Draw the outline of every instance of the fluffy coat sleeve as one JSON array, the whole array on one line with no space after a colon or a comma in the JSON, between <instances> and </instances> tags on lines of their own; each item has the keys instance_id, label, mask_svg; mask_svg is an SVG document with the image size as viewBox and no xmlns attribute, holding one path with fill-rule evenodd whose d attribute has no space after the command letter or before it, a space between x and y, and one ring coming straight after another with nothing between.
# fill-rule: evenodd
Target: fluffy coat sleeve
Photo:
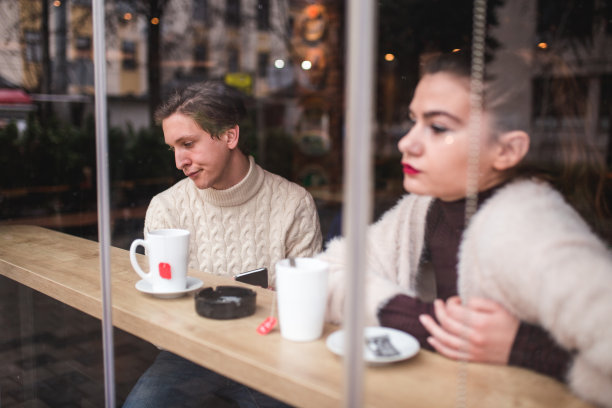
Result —
<instances>
[{"instance_id":1,"label":"fluffy coat sleeve","mask_svg":"<svg viewBox=\"0 0 612 408\"><path fill-rule=\"evenodd\" d=\"M415 280L423 244L424 226L425 215L432 198L412 195L408 195L403 198L377 222L368 228L365 259L366 279L365 283L366 297L364 301L366 325L378 325L377 317L378 309L391 298L398 294L415 295ZM347 280L351 271L346 270L347 258L346 239L337 237L329 243L325 251L318 256L330 264L329 283L326 320L339 324L343 320Z\"/></svg>"},{"instance_id":2,"label":"fluffy coat sleeve","mask_svg":"<svg viewBox=\"0 0 612 408\"><path fill-rule=\"evenodd\" d=\"M495 300L520 319L544 327L561 347L576 353L569 375L570 387L579 395L591 401L612 407L612 325L609 320L612 315L612 256L610 250L599 240L576 212L565 202L560 194L544 183L521 181L505 187L485 204L474 217L466 232L460 251L459 276L459 290L463 297L481 296Z\"/></svg>"}]
</instances>

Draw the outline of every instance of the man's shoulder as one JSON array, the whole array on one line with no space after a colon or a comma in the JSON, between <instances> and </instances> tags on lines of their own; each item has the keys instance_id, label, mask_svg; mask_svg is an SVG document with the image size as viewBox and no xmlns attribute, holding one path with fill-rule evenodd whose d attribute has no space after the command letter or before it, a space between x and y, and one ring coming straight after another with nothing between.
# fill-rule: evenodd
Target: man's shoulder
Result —
<instances>
[{"instance_id":1,"label":"man's shoulder","mask_svg":"<svg viewBox=\"0 0 612 408\"><path fill-rule=\"evenodd\" d=\"M262 168L264 175L264 184L270 187L277 189L282 189L290 193L302 195L310 195L310 193L302 186L294 182L290 181L284 177L266 170Z\"/></svg>"},{"instance_id":2,"label":"man's shoulder","mask_svg":"<svg viewBox=\"0 0 612 408\"><path fill-rule=\"evenodd\" d=\"M160 201L174 200L186 193L193 188L193 185L188 178L184 178L173 185L155 195L151 201Z\"/></svg>"}]
</instances>

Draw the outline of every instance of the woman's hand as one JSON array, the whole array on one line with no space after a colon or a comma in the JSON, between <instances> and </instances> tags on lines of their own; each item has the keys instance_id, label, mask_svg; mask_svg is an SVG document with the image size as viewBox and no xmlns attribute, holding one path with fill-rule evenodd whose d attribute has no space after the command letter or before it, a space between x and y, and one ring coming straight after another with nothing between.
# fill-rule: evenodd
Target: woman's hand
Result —
<instances>
[{"instance_id":1,"label":"woman's hand","mask_svg":"<svg viewBox=\"0 0 612 408\"><path fill-rule=\"evenodd\" d=\"M435 300L434 305L435 314L439 324L430 315L422 315L418 318L431 335L427 340L439 353L451 359L478 362L500 364L507 364L515 337L519 327L520 321L500 305L494 301L482 298L472 298L466 305L462 304L460 298L456 296L448 299L445 304L442 300Z\"/></svg>"}]
</instances>

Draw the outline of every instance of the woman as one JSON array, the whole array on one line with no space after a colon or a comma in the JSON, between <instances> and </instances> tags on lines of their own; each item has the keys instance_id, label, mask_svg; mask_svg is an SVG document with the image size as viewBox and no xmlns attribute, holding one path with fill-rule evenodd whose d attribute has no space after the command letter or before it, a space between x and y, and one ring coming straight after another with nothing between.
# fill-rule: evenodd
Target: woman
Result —
<instances>
[{"instance_id":1,"label":"woman","mask_svg":"<svg viewBox=\"0 0 612 408\"><path fill-rule=\"evenodd\" d=\"M567 379L573 391L584 399L612 407L612 327L609 323L612 306L612 256L608 249L578 213L551 184L562 186L564 178L554 179L554 173L535 167L529 158L530 140L527 126L513 110L520 106L521 82L497 72L486 81L476 163L470 162L470 133L473 129L470 108L470 65L468 56L457 53L439 56L427 62L410 106L411 129L399 142L404 174L404 189L410 193L368 230L366 313L369 323L398 328L414 334L425 348L433 349L450 358L471 361L521 365L561 379ZM344 303L344 240L338 239L331 242L321 257L330 263L330 293L328 301L328 319L335 322L341 322ZM467 181L476 173L478 210L465 226ZM574 170L581 163L565 163L563 176L588 173ZM507 60L497 66L508 68Z\"/></svg>"}]
</instances>

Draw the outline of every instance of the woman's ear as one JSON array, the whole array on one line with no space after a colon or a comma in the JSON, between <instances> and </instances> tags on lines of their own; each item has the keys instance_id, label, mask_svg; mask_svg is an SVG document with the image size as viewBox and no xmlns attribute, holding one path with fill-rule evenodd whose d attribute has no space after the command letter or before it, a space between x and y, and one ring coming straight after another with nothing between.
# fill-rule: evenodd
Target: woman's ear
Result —
<instances>
[{"instance_id":1,"label":"woman's ear","mask_svg":"<svg viewBox=\"0 0 612 408\"><path fill-rule=\"evenodd\" d=\"M227 139L227 145L230 150L231 150L235 149L238 145L239 137L239 127L240 126L236 125L234 127L229 129L226 131Z\"/></svg>"},{"instance_id":2,"label":"woman's ear","mask_svg":"<svg viewBox=\"0 0 612 408\"><path fill-rule=\"evenodd\" d=\"M496 158L494 161L493 166L496 170L503 171L511 168L517 165L525 156L529 150L530 140L529 135L523 131L516 130L507 132L501 135L498 140L499 146L499 150Z\"/></svg>"}]
</instances>

